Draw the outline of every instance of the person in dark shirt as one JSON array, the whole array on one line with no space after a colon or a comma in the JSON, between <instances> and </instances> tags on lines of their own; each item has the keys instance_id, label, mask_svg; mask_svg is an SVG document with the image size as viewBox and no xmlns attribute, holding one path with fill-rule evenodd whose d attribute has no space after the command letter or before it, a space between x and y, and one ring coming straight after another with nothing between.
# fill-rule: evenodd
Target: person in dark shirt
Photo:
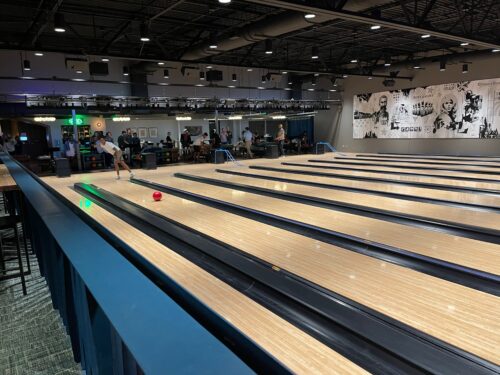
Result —
<instances>
[{"instance_id":1,"label":"person in dark shirt","mask_svg":"<svg viewBox=\"0 0 500 375\"><path fill-rule=\"evenodd\" d=\"M214 128L211 138L211 142L213 147L215 148L219 148L221 144L221 139L218 133L217 133L215 129Z\"/></svg>"},{"instance_id":2,"label":"person in dark shirt","mask_svg":"<svg viewBox=\"0 0 500 375\"><path fill-rule=\"evenodd\" d=\"M137 154L139 154L141 151L140 139L139 138L137 134L138 133L133 133L131 139L131 153L132 155Z\"/></svg>"},{"instance_id":3,"label":"person in dark shirt","mask_svg":"<svg viewBox=\"0 0 500 375\"><path fill-rule=\"evenodd\" d=\"M119 148L123 151L126 147L125 136L126 138L126 131L122 131L120 136L119 136L117 140Z\"/></svg>"},{"instance_id":4,"label":"person in dark shirt","mask_svg":"<svg viewBox=\"0 0 500 375\"><path fill-rule=\"evenodd\" d=\"M167 135L165 145L167 149L172 149L174 147L174 143L171 137L171 132L168 132Z\"/></svg>"}]
</instances>

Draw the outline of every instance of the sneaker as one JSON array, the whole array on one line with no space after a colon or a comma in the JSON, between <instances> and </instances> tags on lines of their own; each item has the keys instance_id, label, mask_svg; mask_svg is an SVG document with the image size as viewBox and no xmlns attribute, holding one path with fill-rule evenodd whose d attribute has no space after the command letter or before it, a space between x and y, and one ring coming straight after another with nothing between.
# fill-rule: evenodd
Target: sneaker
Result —
<instances>
[{"instance_id":1,"label":"sneaker","mask_svg":"<svg viewBox=\"0 0 500 375\"><path fill-rule=\"evenodd\" d=\"M132 179L135 177L135 174L131 172L129 175L129 178Z\"/></svg>"},{"instance_id":2,"label":"sneaker","mask_svg":"<svg viewBox=\"0 0 500 375\"><path fill-rule=\"evenodd\" d=\"M120 180L120 176L118 174L116 177L116 180Z\"/></svg>"}]
</instances>

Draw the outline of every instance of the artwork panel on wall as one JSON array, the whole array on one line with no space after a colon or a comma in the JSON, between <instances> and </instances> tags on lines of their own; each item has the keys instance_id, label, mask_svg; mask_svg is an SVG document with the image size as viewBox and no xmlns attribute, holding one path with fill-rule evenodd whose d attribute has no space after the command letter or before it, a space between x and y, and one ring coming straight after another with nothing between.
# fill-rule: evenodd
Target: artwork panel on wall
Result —
<instances>
[{"instance_id":1,"label":"artwork panel on wall","mask_svg":"<svg viewBox=\"0 0 500 375\"><path fill-rule=\"evenodd\" d=\"M353 105L353 138L357 139L366 138L415 138L500 138L500 79L487 79L489 80L468 81L439 85L374 93L367 93L355 95Z\"/></svg>"},{"instance_id":2,"label":"artwork panel on wall","mask_svg":"<svg viewBox=\"0 0 500 375\"><path fill-rule=\"evenodd\" d=\"M138 128L138 137L142 139L145 138L149 137L148 136L147 128Z\"/></svg>"},{"instance_id":3,"label":"artwork panel on wall","mask_svg":"<svg viewBox=\"0 0 500 375\"><path fill-rule=\"evenodd\" d=\"M155 127L151 127L147 129L149 129L149 137L152 138L157 138L158 136L158 128Z\"/></svg>"}]
</instances>

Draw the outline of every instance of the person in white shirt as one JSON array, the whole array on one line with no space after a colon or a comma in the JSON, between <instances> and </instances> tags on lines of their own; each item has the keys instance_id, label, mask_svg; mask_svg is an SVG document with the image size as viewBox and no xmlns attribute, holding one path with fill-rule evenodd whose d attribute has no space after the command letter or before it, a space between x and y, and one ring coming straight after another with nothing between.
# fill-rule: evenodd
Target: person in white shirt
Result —
<instances>
[{"instance_id":1,"label":"person in white shirt","mask_svg":"<svg viewBox=\"0 0 500 375\"><path fill-rule=\"evenodd\" d=\"M117 179L120 179L120 165L129 172L130 179L134 178L134 175L128 165L124 162L123 157L123 151L119 147L112 143L107 141L103 135L99 139L100 146L105 153L111 154L114 158L114 164L115 170L117 174Z\"/></svg>"},{"instance_id":2,"label":"person in white shirt","mask_svg":"<svg viewBox=\"0 0 500 375\"><path fill-rule=\"evenodd\" d=\"M244 132L243 135L243 140L245 144L246 150L250 158L253 158L253 154L251 150L251 146L253 138L253 133L250 131L249 127L246 127Z\"/></svg>"}]
</instances>

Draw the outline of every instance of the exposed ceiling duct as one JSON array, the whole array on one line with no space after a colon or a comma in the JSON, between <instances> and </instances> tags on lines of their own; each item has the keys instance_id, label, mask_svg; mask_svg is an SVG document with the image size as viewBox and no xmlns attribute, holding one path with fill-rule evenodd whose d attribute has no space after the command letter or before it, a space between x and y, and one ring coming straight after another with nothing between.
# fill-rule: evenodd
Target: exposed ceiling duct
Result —
<instances>
[{"instance_id":1,"label":"exposed ceiling duct","mask_svg":"<svg viewBox=\"0 0 500 375\"><path fill-rule=\"evenodd\" d=\"M309 27L313 25L331 21L338 17L325 15L318 15L312 19L306 19L302 13L294 12L288 12L265 19L250 26L241 33L225 39L217 41L217 49L210 49L207 43L196 46L186 51L181 58L182 60L191 61L202 59L259 42L271 38ZM364 11L368 9L386 4L391 2L391 0L362 0L358 1L352 1L345 5L343 10L354 12Z\"/></svg>"}]
</instances>

